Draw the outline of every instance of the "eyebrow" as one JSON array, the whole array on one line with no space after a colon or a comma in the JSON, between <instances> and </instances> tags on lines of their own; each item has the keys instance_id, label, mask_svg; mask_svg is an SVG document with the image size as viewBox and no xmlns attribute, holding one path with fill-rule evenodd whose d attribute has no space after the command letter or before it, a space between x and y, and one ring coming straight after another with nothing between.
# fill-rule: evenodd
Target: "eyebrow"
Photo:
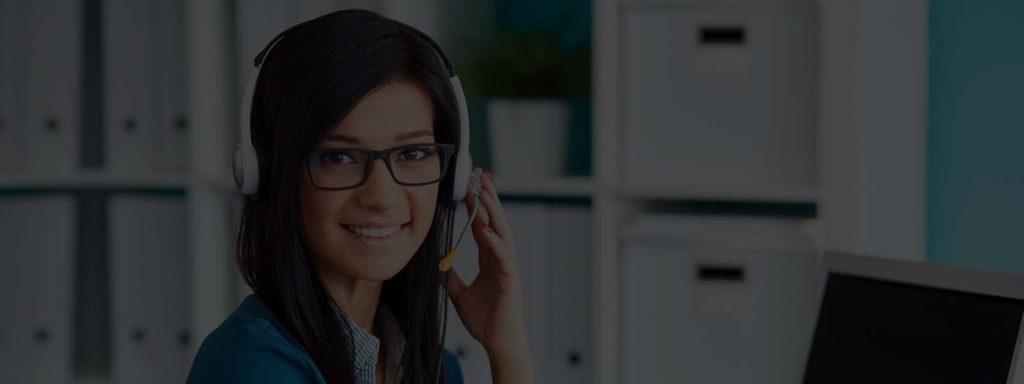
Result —
<instances>
[{"instance_id":1,"label":"eyebrow","mask_svg":"<svg viewBox=\"0 0 1024 384\"><path fill-rule=\"evenodd\" d=\"M419 137L428 136L434 136L432 132L428 130L420 130L416 131L400 134L395 136L394 141L399 142L408 140ZM326 141L338 141L359 144L359 140L354 137L346 135L331 134L326 139Z\"/></svg>"}]
</instances>

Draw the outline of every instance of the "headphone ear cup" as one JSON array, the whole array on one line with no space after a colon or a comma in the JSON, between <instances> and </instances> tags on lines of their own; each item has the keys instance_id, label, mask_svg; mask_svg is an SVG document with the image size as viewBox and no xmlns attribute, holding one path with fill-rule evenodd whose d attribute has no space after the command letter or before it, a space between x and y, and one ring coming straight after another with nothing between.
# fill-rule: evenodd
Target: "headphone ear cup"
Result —
<instances>
[{"instance_id":1,"label":"headphone ear cup","mask_svg":"<svg viewBox=\"0 0 1024 384\"><path fill-rule=\"evenodd\" d=\"M236 148L233 161L233 170L236 186L240 192L251 197L257 194L259 179L259 165L252 139L250 127L250 121L252 110L253 98L261 67L257 63L250 71L240 108L239 120L240 124L240 140ZM267 49L266 54L277 43L276 39Z\"/></svg>"},{"instance_id":2,"label":"headphone ear cup","mask_svg":"<svg viewBox=\"0 0 1024 384\"><path fill-rule=\"evenodd\" d=\"M457 161L453 199L457 202L464 200L469 189L469 185L470 175L473 170L473 164L472 159L469 153L470 135L470 127L467 102L459 76L453 76L449 79L457 102L459 118L460 134L460 144L457 156Z\"/></svg>"},{"instance_id":3,"label":"headphone ear cup","mask_svg":"<svg viewBox=\"0 0 1024 384\"><path fill-rule=\"evenodd\" d=\"M242 143L241 142L236 145L233 156L233 165L232 163L233 178L237 189L243 190L245 178L244 162L243 158L242 149Z\"/></svg>"},{"instance_id":4,"label":"headphone ear cup","mask_svg":"<svg viewBox=\"0 0 1024 384\"><path fill-rule=\"evenodd\" d=\"M259 180L259 176L258 161L251 145L246 146L246 143L239 143L236 147L233 162L233 174L235 183L240 192L249 196L255 196L258 190Z\"/></svg>"}]
</instances>

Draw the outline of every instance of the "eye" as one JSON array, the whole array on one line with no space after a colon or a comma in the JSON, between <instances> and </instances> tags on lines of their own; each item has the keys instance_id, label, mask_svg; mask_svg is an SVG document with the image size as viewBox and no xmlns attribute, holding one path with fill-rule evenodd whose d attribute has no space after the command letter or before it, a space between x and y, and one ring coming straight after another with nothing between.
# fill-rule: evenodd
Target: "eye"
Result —
<instances>
[{"instance_id":1,"label":"eye","mask_svg":"<svg viewBox=\"0 0 1024 384\"><path fill-rule=\"evenodd\" d=\"M340 165L357 164L358 162L350 153L350 151L328 151L321 153L319 161L321 164L330 165Z\"/></svg>"},{"instance_id":2,"label":"eye","mask_svg":"<svg viewBox=\"0 0 1024 384\"><path fill-rule=\"evenodd\" d=\"M436 149L430 146L418 146L406 148L400 151L398 158L402 161L418 161L423 160L433 155L436 151Z\"/></svg>"}]
</instances>

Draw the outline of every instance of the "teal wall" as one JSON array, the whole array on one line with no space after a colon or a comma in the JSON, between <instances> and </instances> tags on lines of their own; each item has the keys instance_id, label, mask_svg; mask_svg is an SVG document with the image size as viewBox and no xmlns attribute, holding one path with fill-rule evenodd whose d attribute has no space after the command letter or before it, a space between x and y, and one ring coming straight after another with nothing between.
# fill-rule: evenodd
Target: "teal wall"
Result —
<instances>
[{"instance_id":1,"label":"teal wall","mask_svg":"<svg viewBox=\"0 0 1024 384\"><path fill-rule=\"evenodd\" d=\"M930 5L928 148L927 254L930 261L988 269L1024 273L1024 1L1016 0L985 1L931 0Z\"/></svg>"}]
</instances>

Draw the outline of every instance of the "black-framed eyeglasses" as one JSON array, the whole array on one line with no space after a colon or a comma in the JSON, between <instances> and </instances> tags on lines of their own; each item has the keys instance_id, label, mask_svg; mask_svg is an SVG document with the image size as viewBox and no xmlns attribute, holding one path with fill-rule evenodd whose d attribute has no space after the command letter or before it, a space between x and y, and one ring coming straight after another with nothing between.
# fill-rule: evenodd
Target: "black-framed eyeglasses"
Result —
<instances>
[{"instance_id":1,"label":"black-framed eyeglasses","mask_svg":"<svg viewBox=\"0 0 1024 384\"><path fill-rule=\"evenodd\" d=\"M398 146L378 151L362 148L329 148L317 150L309 157L307 165L308 174L313 185L321 189L332 190L341 190L355 188L365 183L377 159L382 159L395 182L401 185L412 186L431 184L443 179L449 162L455 151L455 145L442 143L418 143Z\"/></svg>"}]
</instances>

